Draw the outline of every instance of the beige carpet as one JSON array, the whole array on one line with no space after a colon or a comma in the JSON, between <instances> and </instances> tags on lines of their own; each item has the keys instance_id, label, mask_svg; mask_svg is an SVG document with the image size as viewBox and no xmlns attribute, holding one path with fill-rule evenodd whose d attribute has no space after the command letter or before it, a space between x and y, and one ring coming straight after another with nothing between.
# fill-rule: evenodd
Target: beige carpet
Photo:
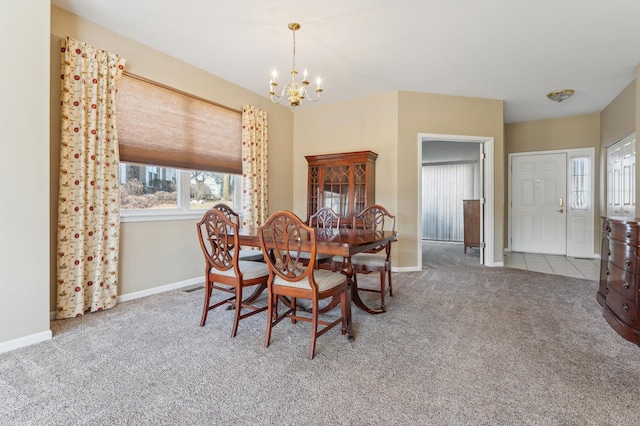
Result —
<instances>
[{"instance_id":1,"label":"beige carpet","mask_svg":"<svg viewBox=\"0 0 640 426\"><path fill-rule=\"evenodd\" d=\"M353 308L356 342L350 342L335 329L319 339L315 360L308 361L309 324L284 322L275 327L270 348L263 348L265 317L258 315L242 321L236 339L229 338L232 312L221 310L211 312L207 326L199 327L203 291L173 291L121 304L111 310L77 319L52 322L53 340L0 355L0 425L97 425L205 425L210 424L339 425L631 425L640 423L640 348L619 337L606 323L595 300L596 282L518 270L481 267L475 254L462 255L462 245L425 244L423 272L394 273L395 297L388 300L386 314L372 316ZM362 276L360 283L371 283L374 277ZM373 304L373 294L364 295Z\"/></svg>"}]
</instances>

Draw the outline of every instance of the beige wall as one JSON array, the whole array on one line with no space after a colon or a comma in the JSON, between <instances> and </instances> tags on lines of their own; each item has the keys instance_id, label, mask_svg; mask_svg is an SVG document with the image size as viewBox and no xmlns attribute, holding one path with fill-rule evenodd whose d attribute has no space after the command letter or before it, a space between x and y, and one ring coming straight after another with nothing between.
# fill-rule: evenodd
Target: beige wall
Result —
<instances>
[{"instance_id":1,"label":"beige wall","mask_svg":"<svg viewBox=\"0 0 640 426\"><path fill-rule=\"evenodd\" d=\"M370 150L379 154L376 163L376 202L385 206L392 212L396 211L396 199L395 195L397 168L396 160L397 156L397 93L392 92L340 103L297 110L295 114L294 127L294 153L293 166L294 196L294 212L305 219L307 212L307 164L304 157L308 155Z\"/></svg>"},{"instance_id":2,"label":"beige wall","mask_svg":"<svg viewBox=\"0 0 640 426\"><path fill-rule=\"evenodd\" d=\"M622 138L633 131L636 127L636 80L633 80L601 113L601 144L603 149Z\"/></svg>"},{"instance_id":3,"label":"beige wall","mask_svg":"<svg viewBox=\"0 0 640 426\"><path fill-rule=\"evenodd\" d=\"M49 177L49 48L50 0L2 2L0 14L0 35L5 42L3 49L4 60L0 72L0 126L2 130L0 164L5 179L0 188L2 207L0 211L0 233L2 240L0 247L0 352L11 349L9 342L26 337L30 343L51 337L49 322L49 245L42 239L49 234L49 194L47 184Z\"/></svg>"},{"instance_id":4,"label":"beige wall","mask_svg":"<svg viewBox=\"0 0 640 426\"><path fill-rule=\"evenodd\" d=\"M293 117L289 109L272 103L265 97L249 91L111 31L53 6L51 12L51 81L52 115L51 162L51 220L53 224L50 243L52 265L50 274L51 310L55 309L55 228L58 160L60 137L59 120L60 112L59 81L60 67L59 62L60 40L67 36L89 43L95 47L117 53L128 61L125 67L127 71L232 108L241 110L243 104L253 104L267 111L269 122L269 211L281 208L289 209L293 207L293 188L290 171L293 158ZM121 228L120 281L119 295L123 295L199 277L203 275L203 259L195 233L195 220L122 223Z\"/></svg>"},{"instance_id":5,"label":"beige wall","mask_svg":"<svg viewBox=\"0 0 640 426\"><path fill-rule=\"evenodd\" d=\"M418 133L429 133L494 137L496 170L500 171L496 177L495 191L496 209L496 261L502 261L502 207L503 131L503 105L501 101L406 92L390 92L378 95L326 106L315 107L296 112L294 136L294 208L299 215L306 215L306 200L307 166L303 155L336 152L371 150L380 154L376 163L376 202L385 206L397 216L399 239L394 248L394 266L400 268L420 268L418 251L420 236L418 225L420 198L418 192L419 167L418 154Z\"/></svg>"},{"instance_id":6,"label":"beige wall","mask_svg":"<svg viewBox=\"0 0 640 426\"><path fill-rule=\"evenodd\" d=\"M418 133L425 133L468 136L492 137L494 141L494 243L493 258L494 262L502 262L503 256L503 178L504 148L503 101L497 100L407 92L399 92L398 124L398 184L397 188L400 235L407 235L399 250L399 257L407 264L411 265L418 260L417 246L422 234L418 226L418 217L420 213L420 198L418 194L418 184L420 176L420 169L418 165Z\"/></svg>"},{"instance_id":7,"label":"beige wall","mask_svg":"<svg viewBox=\"0 0 640 426\"><path fill-rule=\"evenodd\" d=\"M600 164L600 113L584 115L510 124L505 124L505 154L528 152L560 150L595 147L595 178L594 199L598 201L600 184L599 180ZM599 237L600 229L599 222L600 212L599 205L596 204L594 214L594 244L593 253L599 253L600 248ZM508 205L509 201L508 182L505 184L505 218L508 219ZM508 224L505 219L505 244L508 237ZM504 172L508 181L508 161L506 161Z\"/></svg>"}]
</instances>

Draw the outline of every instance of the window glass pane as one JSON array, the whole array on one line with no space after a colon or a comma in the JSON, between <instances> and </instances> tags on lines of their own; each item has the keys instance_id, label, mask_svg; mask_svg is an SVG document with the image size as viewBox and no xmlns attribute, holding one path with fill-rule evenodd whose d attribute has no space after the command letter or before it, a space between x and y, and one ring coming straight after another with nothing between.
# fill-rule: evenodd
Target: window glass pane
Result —
<instances>
[{"instance_id":1,"label":"window glass pane","mask_svg":"<svg viewBox=\"0 0 640 426\"><path fill-rule=\"evenodd\" d=\"M203 171L190 171L190 204L192 209L208 209L217 204L223 203L235 210L238 210L234 202L235 184L238 180L236 175Z\"/></svg>"},{"instance_id":2,"label":"window glass pane","mask_svg":"<svg viewBox=\"0 0 640 426\"><path fill-rule=\"evenodd\" d=\"M588 183L590 182L589 157L574 157L571 161L572 186L571 197L571 206L573 209L584 210L589 209L590 202L589 191L590 191Z\"/></svg>"},{"instance_id":3,"label":"window glass pane","mask_svg":"<svg viewBox=\"0 0 640 426\"><path fill-rule=\"evenodd\" d=\"M141 165L124 163L120 163L120 197L121 209L174 209L178 207L178 194L177 190L178 174L178 169L146 165Z\"/></svg>"}]
</instances>

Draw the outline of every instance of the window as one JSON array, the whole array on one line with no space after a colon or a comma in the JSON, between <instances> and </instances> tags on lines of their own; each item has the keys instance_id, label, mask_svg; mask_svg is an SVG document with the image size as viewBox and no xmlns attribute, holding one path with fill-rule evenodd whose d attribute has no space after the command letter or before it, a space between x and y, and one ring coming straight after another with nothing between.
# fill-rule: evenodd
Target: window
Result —
<instances>
[{"instance_id":1,"label":"window","mask_svg":"<svg viewBox=\"0 0 640 426\"><path fill-rule=\"evenodd\" d=\"M120 165L120 185L121 217L123 221L153 220L200 217L205 210L221 202L239 211L242 165L241 112L224 107L203 99L124 72L119 84L116 100Z\"/></svg>"},{"instance_id":2,"label":"window","mask_svg":"<svg viewBox=\"0 0 640 426\"><path fill-rule=\"evenodd\" d=\"M572 181L571 204L572 209L577 210L588 210L590 205L590 191L589 184L590 180L589 157L573 157L571 160L571 177Z\"/></svg>"},{"instance_id":3,"label":"window","mask_svg":"<svg viewBox=\"0 0 640 426\"><path fill-rule=\"evenodd\" d=\"M176 216L197 217L201 216L203 211L208 209L217 204L224 203L237 210L240 202L240 194L241 176L237 175L211 172L207 171L193 171L147 165L142 165L127 163L120 163L120 191L121 217L124 222L146 220L176 219Z\"/></svg>"}]
</instances>

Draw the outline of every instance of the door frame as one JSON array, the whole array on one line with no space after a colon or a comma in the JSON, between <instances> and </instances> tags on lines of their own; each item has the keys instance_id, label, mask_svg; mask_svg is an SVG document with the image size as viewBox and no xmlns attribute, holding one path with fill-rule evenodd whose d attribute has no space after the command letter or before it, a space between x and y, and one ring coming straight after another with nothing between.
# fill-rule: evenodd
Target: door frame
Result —
<instances>
[{"instance_id":1,"label":"door frame","mask_svg":"<svg viewBox=\"0 0 640 426\"><path fill-rule=\"evenodd\" d=\"M508 195L509 199L508 206L508 234L506 252L511 252L512 240L512 228L513 224L512 217L512 188L513 184L512 179L512 157L565 153L566 157L566 173L567 177L566 184L566 205L568 204L571 191L571 159L578 154L582 156L589 156L591 160L591 174L589 183L590 187L591 201L591 207L587 222L588 224L585 234L589 236L590 240L587 244L591 253L588 256L592 258L598 257L593 253L594 241L594 230L595 210L597 201L595 197L595 148L591 147L559 150L552 150L512 153L508 153ZM571 241L569 214L569 209L567 205L567 224L565 236L566 244L566 256L571 256L575 253L570 253Z\"/></svg>"},{"instance_id":2,"label":"door frame","mask_svg":"<svg viewBox=\"0 0 640 426\"><path fill-rule=\"evenodd\" d=\"M494 249L495 245L494 224L494 138L492 137L461 135L418 133L418 156L417 160L419 172L422 168L422 142L429 142L443 141L448 142L474 142L483 145L484 159L484 166L481 175L481 186L484 200L483 207L484 212L483 219L480 224L481 230L481 234L484 238L484 266L503 266L502 258L499 263L494 263ZM422 265L422 173L418 172L418 207L417 212L418 234L417 243L418 265Z\"/></svg>"}]
</instances>

